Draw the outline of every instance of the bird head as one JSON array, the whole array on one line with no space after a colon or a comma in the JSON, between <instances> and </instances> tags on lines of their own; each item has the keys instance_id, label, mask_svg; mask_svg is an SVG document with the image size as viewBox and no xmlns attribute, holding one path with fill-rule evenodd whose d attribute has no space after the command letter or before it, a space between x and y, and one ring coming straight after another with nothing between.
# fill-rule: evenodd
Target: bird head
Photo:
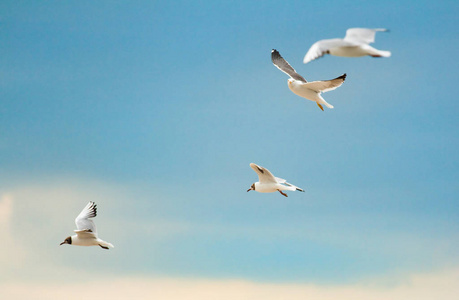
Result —
<instances>
[{"instance_id":1,"label":"bird head","mask_svg":"<svg viewBox=\"0 0 459 300\"><path fill-rule=\"evenodd\" d=\"M288 80L288 85L291 85L294 81L294 79L290 78Z\"/></svg>"},{"instance_id":2,"label":"bird head","mask_svg":"<svg viewBox=\"0 0 459 300\"><path fill-rule=\"evenodd\" d=\"M255 183L253 183L249 189L246 191L248 192L252 190L255 190Z\"/></svg>"},{"instance_id":3,"label":"bird head","mask_svg":"<svg viewBox=\"0 0 459 300\"><path fill-rule=\"evenodd\" d=\"M70 236L68 237L63 241L65 242L60 243L60 245L67 244L72 244L72 240Z\"/></svg>"}]
</instances>

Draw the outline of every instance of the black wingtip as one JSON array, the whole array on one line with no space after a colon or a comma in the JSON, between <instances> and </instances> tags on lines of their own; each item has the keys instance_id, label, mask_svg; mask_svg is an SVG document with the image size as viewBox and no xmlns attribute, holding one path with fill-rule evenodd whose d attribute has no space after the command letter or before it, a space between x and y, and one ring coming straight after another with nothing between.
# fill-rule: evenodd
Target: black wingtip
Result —
<instances>
[{"instance_id":1,"label":"black wingtip","mask_svg":"<svg viewBox=\"0 0 459 300\"><path fill-rule=\"evenodd\" d=\"M92 217L96 217L97 215L97 205L96 203L91 201L92 205L93 215Z\"/></svg>"},{"instance_id":2,"label":"black wingtip","mask_svg":"<svg viewBox=\"0 0 459 300\"><path fill-rule=\"evenodd\" d=\"M274 60L278 59L282 57L279 52L275 49L272 49L271 56L271 58L274 64Z\"/></svg>"},{"instance_id":3,"label":"black wingtip","mask_svg":"<svg viewBox=\"0 0 459 300\"><path fill-rule=\"evenodd\" d=\"M346 79L347 75L345 72L344 74L338 77L337 79L343 79L343 81Z\"/></svg>"}]
</instances>

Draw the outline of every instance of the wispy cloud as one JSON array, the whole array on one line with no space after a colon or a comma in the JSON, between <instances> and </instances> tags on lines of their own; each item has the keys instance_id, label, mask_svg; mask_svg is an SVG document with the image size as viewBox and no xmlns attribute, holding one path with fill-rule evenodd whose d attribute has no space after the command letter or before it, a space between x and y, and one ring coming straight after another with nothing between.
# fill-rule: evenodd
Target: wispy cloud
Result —
<instances>
[{"instance_id":1,"label":"wispy cloud","mask_svg":"<svg viewBox=\"0 0 459 300\"><path fill-rule=\"evenodd\" d=\"M61 276L56 277L56 268L63 268L68 281L78 277L80 273L88 270L106 275L108 270L134 275L141 272L150 275L178 276L182 272L188 275L203 277L218 275L221 279L226 276L257 280L305 280L316 283L323 283L325 274L331 278L324 282L355 282L366 276L399 272L406 274L421 270L428 270L446 265L456 265L455 240L443 237L426 236L421 238L401 232L395 235L391 232L365 230L357 231L352 228L336 228L336 224L330 224L296 221L289 223L279 222L247 222L245 218L220 220L216 218L196 218L196 214L182 214L181 200L144 187L115 184L94 179L69 178L45 179L19 182L4 190L0 205L1 226L0 233L3 243L0 247L0 264L9 267L0 269L0 278L18 279L33 278L39 273L42 278L63 280ZM67 236L73 233L75 217L88 201L95 201L99 206L99 214L95 220L101 237L113 243L118 248L108 253L90 249L58 245ZM266 264L272 265L271 270L282 270L282 274L276 272L275 276L267 277ZM28 268L10 268L25 264ZM367 266L372 269L366 273L362 268ZM325 255L321 254L322 249L329 252ZM428 258L427 263L418 264ZM287 250L283 245L290 245Z\"/></svg>"},{"instance_id":2,"label":"wispy cloud","mask_svg":"<svg viewBox=\"0 0 459 300\"><path fill-rule=\"evenodd\" d=\"M245 281L236 279L232 280L193 279L175 278L140 278L122 277L112 280L103 279L62 284L50 283L9 283L0 285L0 297L4 299L13 299L18 300L34 298L49 299L154 299L162 300L187 299L213 300L218 299L251 299L276 300L280 299L361 300L404 300L408 299L425 300L437 299L448 300L456 300L459 293L459 269L453 269L430 273L412 275L401 283L389 285L385 284L384 280L368 282L364 284L342 285L281 284Z\"/></svg>"}]
</instances>

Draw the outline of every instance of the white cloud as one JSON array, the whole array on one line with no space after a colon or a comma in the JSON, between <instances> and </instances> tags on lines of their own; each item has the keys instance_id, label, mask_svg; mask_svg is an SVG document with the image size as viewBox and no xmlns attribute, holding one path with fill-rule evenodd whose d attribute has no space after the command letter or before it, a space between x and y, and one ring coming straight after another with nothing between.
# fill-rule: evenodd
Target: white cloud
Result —
<instances>
[{"instance_id":1,"label":"white cloud","mask_svg":"<svg viewBox=\"0 0 459 300\"><path fill-rule=\"evenodd\" d=\"M73 219L88 201L94 201L99 204L100 211L96 221L104 238L118 246L126 235L136 231L146 234L149 239L163 239L169 236L199 231L211 233L222 232L238 237L243 233L253 236L259 236L268 229L271 237L275 236L284 237L286 231L281 229L237 226L228 227L216 224L176 222L165 214L162 219L156 218L140 220L136 218L137 211L126 210L126 203L132 200L131 188L95 181L63 180L51 180L30 184L23 184L7 191L0 199L0 251L0 299L28 299L32 298L49 299L94 299L98 298L129 299L135 298L176 299L337 299L367 300L398 299L439 299L446 300L453 299L458 292L453 283L459 279L459 270L416 275L401 283L383 286L387 280L378 280L352 285L285 284L253 282L242 279L231 280L130 277L125 274L138 274L135 269L124 270L126 263L113 268L114 258L119 263L130 259L132 249L117 247L116 252L90 251L95 249L83 249L61 248L57 245L74 229ZM81 258L96 260L98 264L78 264ZM85 294L73 297L69 292L83 290ZM131 213L130 217L119 221L119 215ZM165 202L163 197L158 197L158 202ZM148 209L154 212L155 203ZM138 201L140 205L148 205L142 202Z\"/></svg>"},{"instance_id":2,"label":"white cloud","mask_svg":"<svg viewBox=\"0 0 459 300\"><path fill-rule=\"evenodd\" d=\"M4 194L0 199L0 239L2 246L0 246L0 268L4 271L8 272L10 268L15 268L20 267L23 263L24 254L25 254L24 250L17 241L14 236L14 234L11 229L11 224L13 213L13 199L9 194Z\"/></svg>"},{"instance_id":3,"label":"white cloud","mask_svg":"<svg viewBox=\"0 0 459 300\"><path fill-rule=\"evenodd\" d=\"M17 185L6 190L0 197L0 280L15 280L19 278L24 278L38 276L45 278L51 276L56 277L56 271L59 264L56 255L61 254L57 251L50 251L53 247L58 249L60 243L66 236L71 234L73 229L73 220L88 200L104 198L96 194L102 194L103 186L96 188L97 184L83 183L79 181L74 182L62 180L57 181L43 180L43 182ZM72 273L66 271L67 275Z\"/></svg>"},{"instance_id":4,"label":"white cloud","mask_svg":"<svg viewBox=\"0 0 459 300\"><path fill-rule=\"evenodd\" d=\"M15 280L39 277L44 280L49 279L58 279L65 273L68 281L78 278L80 271L86 271L84 267L96 268L90 261L98 259L99 267L106 268L110 266L112 258L130 254L126 247L117 248L109 255L100 251L90 251L96 249L73 249L76 247L58 246L67 236L72 235L75 228L74 219L88 201L96 201L99 209L96 224L102 238L112 242L116 246L129 242L128 238L131 232L140 232L148 237L149 243L155 243L162 239L168 239L177 234L182 234L188 230L187 224L166 219L159 219L137 218L137 213L143 209L142 205L148 205L149 209L156 206L156 202L139 202L140 209L126 209L126 203L130 203L134 189L95 180L85 180L74 178L45 178L38 180L28 181L13 185L9 188L3 188L0 198L0 280ZM91 253L90 260L82 256L74 257L75 253L82 253Z\"/></svg>"},{"instance_id":5,"label":"white cloud","mask_svg":"<svg viewBox=\"0 0 459 300\"><path fill-rule=\"evenodd\" d=\"M5 229L4 228L9 226L9 222L12 214L12 201L11 196L5 194L1 197L0 204L0 222L1 228Z\"/></svg>"},{"instance_id":6,"label":"white cloud","mask_svg":"<svg viewBox=\"0 0 459 300\"><path fill-rule=\"evenodd\" d=\"M28 299L114 299L151 299L162 300L187 299L212 300L257 299L270 300L287 299L291 300L300 299L331 300L405 300L409 299L424 300L440 299L445 300L455 300L459 294L459 269L430 273L413 275L401 283L389 286L377 281L364 284L340 285L285 284L279 283L265 283L237 280L187 279L161 278L132 278L102 279L88 282L60 283L50 282L20 283L8 283L0 284L0 298L17 300Z\"/></svg>"}]
</instances>

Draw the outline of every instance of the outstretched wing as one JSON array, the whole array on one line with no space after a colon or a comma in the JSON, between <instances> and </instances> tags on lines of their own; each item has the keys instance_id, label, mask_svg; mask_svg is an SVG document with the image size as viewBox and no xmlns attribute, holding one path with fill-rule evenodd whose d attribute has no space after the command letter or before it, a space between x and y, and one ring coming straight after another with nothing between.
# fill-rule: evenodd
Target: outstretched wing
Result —
<instances>
[{"instance_id":1,"label":"outstretched wing","mask_svg":"<svg viewBox=\"0 0 459 300\"><path fill-rule=\"evenodd\" d=\"M304 192L304 190L294 185L287 182L282 183L284 184L291 187L295 188L297 191Z\"/></svg>"},{"instance_id":2,"label":"outstretched wing","mask_svg":"<svg viewBox=\"0 0 459 300\"><path fill-rule=\"evenodd\" d=\"M91 230L89 231L96 235L96 228L94 222L89 219L97 216L97 207L95 203L93 202L89 202L77 217L76 216L75 223L78 230L74 232L78 232L81 231L86 231Z\"/></svg>"},{"instance_id":3,"label":"outstretched wing","mask_svg":"<svg viewBox=\"0 0 459 300\"><path fill-rule=\"evenodd\" d=\"M284 179L276 177L275 178L278 183L286 185L294 188L299 191L304 192L304 190L294 185L289 183Z\"/></svg>"},{"instance_id":4,"label":"outstretched wing","mask_svg":"<svg viewBox=\"0 0 459 300\"><path fill-rule=\"evenodd\" d=\"M254 163L251 163L250 166L257 174L259 178L259 182L262 183L277 183L277 181L276 179L269 170L263 167L259 166Z\"/></svg>"},{"instance_id":5,"label":"outstretched wing","mask_svg":"<svg viewBox=\"0 0 459 300\"><path fill-rule=\"evenodd\" d=\"M280 70L288 75L293 79L298 80L303 82L307 82L303 77L296 72L293 68L280 54L277 50L273 49L271 55L272 61L275 66Z\"/></svg>"},{"instance_id":6,"label":"outstretched wing","mask_svg":"<svg viewBox=\"0 0 459 300\"><path fill-rule=\"evenodd\" d=\"M281 178L275 177L276 181L281 184L283 184L287 182L286 180Z\"/></svg>"},{"instance_id":7,"label":"outstretched wing","mask_svg":"<svg viewBox=\"0 0 459 300\"><path fill-rule=\"evenodd\" d=\"M317 92L325 92L333 90L342 85L347 75L343 73L343 75L331 80L309 82L305 84L306 87Z\"/></svg>"},{"instance_id":8,"label":"outstretched wing","mask_svg":"<svg viewBox=\"0 0 459 300\"><path fill-rule=\"evenodd\" d=\"M388 31L387 29L379 28L375 29L359 28L351 28L346 31L346 35L344 39L346 41L364 43L368 44L373 43L374 43L375 39L375 36L376 32L381 31L381 32Z\"/></svg>"},{"instance_id":9,"label":"outstretched wing","mask_svg":"<svg viewBox=\"0 0 459 300\"><path fill-rule=\"evenodd\" d=\"M319 58L326 54L330 54L330 49L337 47L355 47L356 45L357 44L351 42L345 41L342 39L329 39L325 40L322 40L317 42L312 45L306 54L303 60L303 63L307 63L314 60Z\"/></svg>"}]
</instances>

